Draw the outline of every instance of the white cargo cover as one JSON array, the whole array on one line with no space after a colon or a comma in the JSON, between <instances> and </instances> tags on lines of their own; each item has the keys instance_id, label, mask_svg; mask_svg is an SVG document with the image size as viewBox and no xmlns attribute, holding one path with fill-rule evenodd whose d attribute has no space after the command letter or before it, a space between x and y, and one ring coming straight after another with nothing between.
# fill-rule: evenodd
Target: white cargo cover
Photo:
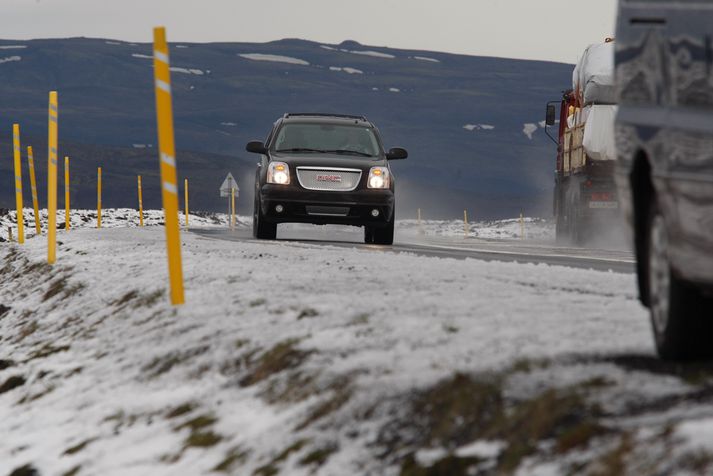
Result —
<instances>
[{"instance_id":1,"label":"white cargo cover","mask_svg":"<svg viewBox=\"0 0 713 476\"><path fill-rule=\"evenodd\" d=\"M596 103L605 104L613 104L616 100L615 94L614 71L614 41L609 43L595 44L589 46L582 55L573 73L573 88L584 98L584 104Z\"/></svg>"},{"instance_id":2,"label":"white cargo cover","mask_svg":"<svg viewBox=\"0 0 713 476\"><path fill-rule=\"evenodd\" d=\"M617 106L602 106L591 106L587 116L584 134L583 145L588 157L594 161L603 161L616 160L616 154L614 128L614 121L617 109Z\"/></svg>"}]
</instances>

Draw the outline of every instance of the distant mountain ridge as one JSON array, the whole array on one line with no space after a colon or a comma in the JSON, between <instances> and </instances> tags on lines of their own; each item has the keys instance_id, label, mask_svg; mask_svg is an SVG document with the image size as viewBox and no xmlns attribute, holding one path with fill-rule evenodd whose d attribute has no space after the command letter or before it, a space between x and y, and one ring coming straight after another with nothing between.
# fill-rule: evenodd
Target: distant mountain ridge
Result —
<instances>
[{"instance_id":1,"label":"distant mountain ridge","mask_svg":"<svg viewBox=\"0 0 713 476\"><path fill-rule=\"evenodd\" d=\"M222 202L214 197L223 176L212 176L231 169L245 191L241 213L249 208L254 159L243 150L247 140L264 138L274 120L286 112L329 112L365 115L379 126L387 147L399 145L409 149L410 159L393 165L399 188L399 213L404 216L421 207L430 217L448 217L469 207L476 217L509 217L523 209L529 214L549 213L555 150L539 124L547 101L556 99L571 77L572 66L556 63L469 56L368 46L349 40L335 46L293 39L264 43L170 44L177 147L201 167L178 159L179 174L188 170L197 184L216 184L216 190L196 188L193 197L205 196L205 207L222 209ZM158 168L153 147L156 142L151 45L99 39L76 38L63 40L0 41L0 206L11 207L13 198L10 152L6 138L13 122L19 122L26 137L46 138L47 91L60 91L60 135L81 156L84 144L96 156L96 146L107 146L112 154L103 154L103 167L130 185L136 172L128 167L140 155L146 157L145 169ZM120 186L107 198L114 206L134 206L134 193ZM220 162L220 167L206 167L201 154ZM78 167L95 165L89 156L77 161ZM90 178L91 171L76 170Z\"/></svg>"}]
</instances>

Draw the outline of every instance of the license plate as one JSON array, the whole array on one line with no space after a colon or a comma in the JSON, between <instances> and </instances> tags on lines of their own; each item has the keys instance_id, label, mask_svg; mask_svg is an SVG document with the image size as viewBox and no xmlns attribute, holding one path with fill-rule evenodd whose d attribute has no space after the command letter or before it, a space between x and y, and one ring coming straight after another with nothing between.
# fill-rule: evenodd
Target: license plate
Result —
<instances>
[{"instance_id":1,"label":"license plate","mask_svg":"<svg viewBox=\"0 0 713 476\"><path fill-rule=\"evenodd\" d=\"M614 201L590 201L589 204L589 208L592 209L618 209L618 202Z\"/></svg>"}]
</instances>

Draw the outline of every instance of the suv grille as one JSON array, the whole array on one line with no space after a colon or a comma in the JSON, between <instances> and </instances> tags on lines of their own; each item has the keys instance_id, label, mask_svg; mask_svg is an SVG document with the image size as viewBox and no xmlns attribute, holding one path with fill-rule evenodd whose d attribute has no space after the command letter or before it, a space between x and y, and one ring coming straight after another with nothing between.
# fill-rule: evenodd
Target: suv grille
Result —
<instances>
[{"instance_id":1,"label":"suv grille","mask_svg":"<svg viewBox=\"0 0 713 476\"><path fill-rule=\"evenodd\" d=\"M313 167L297 167L297 177L299 182L302 187L309 190L328 191L352 191L356 189L359 184L362 175L362 171L358 169L335 168Z\"/></svg>"}]
</instances>

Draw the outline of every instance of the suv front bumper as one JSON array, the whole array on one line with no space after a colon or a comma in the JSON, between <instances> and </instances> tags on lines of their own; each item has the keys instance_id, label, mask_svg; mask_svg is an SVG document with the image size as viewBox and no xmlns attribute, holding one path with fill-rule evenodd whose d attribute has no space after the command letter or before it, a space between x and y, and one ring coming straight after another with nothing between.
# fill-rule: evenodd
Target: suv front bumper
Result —
<instances>
[{"instance_id":1,"label":"suv front bumper","mask_svg":"<svg viewBox=\"0 0 713 476\"><path fill-rule=\"evenodd\" d=\"M391 222L394 211L394 192L390 190L380 190L364 189L347 192L315 191L303 189L293 185L286 186L282 185L266 184L259 191L259 201L263 218L267 221L275 223L287 223L291 222L321 224L340 224L358 226L386 226ZM378 210L378 216L373 216L373 210ZM282 212L277 211L278 206L282 206Z\"/></svg>"}]
</instances>

